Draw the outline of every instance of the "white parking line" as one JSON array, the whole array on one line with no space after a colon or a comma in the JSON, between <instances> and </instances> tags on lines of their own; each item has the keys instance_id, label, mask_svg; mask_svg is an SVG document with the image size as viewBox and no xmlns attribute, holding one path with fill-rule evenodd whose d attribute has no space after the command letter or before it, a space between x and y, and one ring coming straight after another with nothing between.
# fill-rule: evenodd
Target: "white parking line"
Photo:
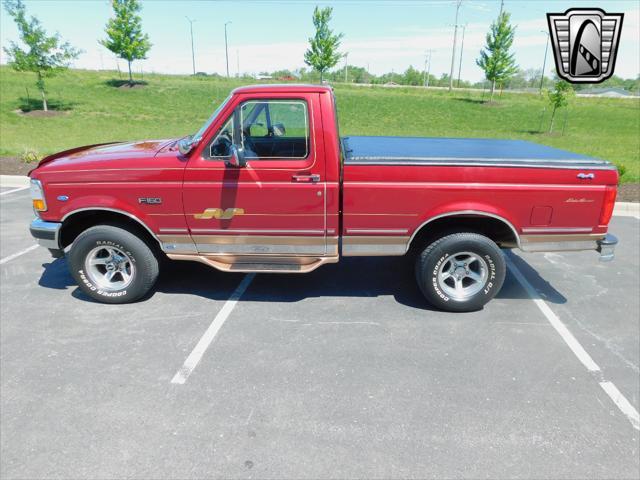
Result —
<instances>
[{"instance_id":1,"label":"white parking line","mask_svg":"<svg viewBox=\"0 0 640 480\"><path fill-rule=\"evenodd\" d=\"M183 364L179 371L175 374L171 381L174 384L184 384L197 365L236 305L239 300L255 277L255 273L251 273L246 275L236 288L212 322Z\"/></svg>"},{"instance_id":2,"label":"white parking line","mask_svg":"<svg viewBox=\"0 0 640 480\"><path fill-rule=\"evenodd\" d=\"M22 186L24 187L20 187L9 190L4 192L0 192L0 196L2 196L10 194L16 192L25 190L31 188L28 186Z\"/></svg>"},{"instance_id":3,"label":"white parking line","mask_svg":"<svg viewBox=\"0 0 640 480\"><path fill-rule=\"evenodd\" d=\"M36 244L25 249L1 259L0 260L0 265L6 263L10 261L34 250L38 248L39 246L40 245Z\"/></svg>"},{"instance_id":4,"label":"white parking line","mask_svg":"<svg viewBox=\"0 0 640 480\"><path fill-rule=\"evenodd\" d=\"M637 411L617 388L612 382L604 381L599 383L600 385L618 407L629 419L636 430L640 430L640 415Z\"/></svg>"},{"instance_id":5,"label":"white parking line","mask_svg":"<svg viewBox=\"0 0 640 480\"><path fill-rule=\"evenodd\" d=\"M573 335L551 309L534 288L525 278L520 271L507 256L507 265L517 279L525 289L534 302L580 361L589 371L594 372L601 371L600 367L598 366Z\"/></svg>"},{"instance_id":6,"label":"white parking line","mask_svg":"<svg viewBox=\"0 0 640 480\"><path fill-rule=\"evenodd\" d=\"M600 368L564 324L551 309L507 255L506 259L507 267L526 291L533 301L583 365L591 372L595 372L602 373ZM628 418L632 425L636 430L640 430L640 418L638 412L617 388L612 382L603 380L598 383L623 414Z\"/></svg>"}]
</instances>

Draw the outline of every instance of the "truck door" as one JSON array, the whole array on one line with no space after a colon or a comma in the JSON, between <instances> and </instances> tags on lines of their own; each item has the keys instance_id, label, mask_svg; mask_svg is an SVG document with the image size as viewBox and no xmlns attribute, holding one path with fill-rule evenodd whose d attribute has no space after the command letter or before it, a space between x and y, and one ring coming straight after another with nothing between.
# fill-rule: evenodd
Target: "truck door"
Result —
<instances>
[{"instance_id":1,"label":"truck door","mask_svg":"<svg viewBox=\"0 0 640 480\"><path fill-rule=\"evenodd\" d=\"M326 256L326 234L325 169L321 119L317 101L318 94L303 94L299 95L271 94L266 98L251 94L237 96L215 124L209 137L190 159L185 172L183 200L187 224L196 249L202 254L231 255L283 255ZM228 165L231 144L239 142L244 150L247 166L240 168Z\"/></svg>"}]
</instances>

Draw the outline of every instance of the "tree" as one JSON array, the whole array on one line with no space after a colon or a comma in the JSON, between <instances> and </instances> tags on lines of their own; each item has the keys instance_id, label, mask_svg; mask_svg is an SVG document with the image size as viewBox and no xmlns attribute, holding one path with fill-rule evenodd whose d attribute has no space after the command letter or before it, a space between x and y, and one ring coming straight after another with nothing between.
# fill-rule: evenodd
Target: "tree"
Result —
<instances>
[{"instance_id":1,"label":"tree","mask_svg":"<svg viewBox=\"0 0 640 480\"><path fill-rule=\"evenodd\" d=\"M555 83L554 90L548 92L548 99L553 109L552 112L550 124L549 133L553 132L554 118L558 108L566 107L568 104L569 98L573 93L573 88L569 83L563 80L560 80Z\"/></svg>"},{"instance_id":2,"label":"tree","mask_svg":"<svg viewBox=\"0 0 640 480\"><path fill-rule=\"evenodd\" d=\"M134 60L145 59L147 53L152 45L149 41L148 35L142 33L141 18L138 13L141 9L141 5L138 0L112 0L112 5L114 12L114 17L108 20L105 30L108 38L100 41L100 43L119 57L128 62L129 80L129 84L133 84L131 65Z\"/></svg>"},{"instance_id":3,"label":"tree","mask_svg":"<svg viewBox=\"0 0 640 480\"><path fill-rule=\"evenodd\" d=\"M37 76L37 87L41 93L44 111L49 111L46 97L45 78L50 77L68 68L70 61L78 57L81 51L74 48L67 42L62 42L58 33L49 37L38 19L32 16L27 20L26 8L21 0L5 0L5 6L6 10L16 23L21 40L30 50L24 50L12 40L8 47L3 48L8 57L9 63L16 71L34 72Z\"/></svg>"},{"instance_id":4,"label":"tree","mask_svg":"<svg viewBox=\"0 0 640 480\"><path fill-rule=\"evenodd\" d=\"M432 84L435 86L448 86L450 83L450 77L448 73L442 73L440 79L436 80L437 81Z\"/></svg>"},{"instance_id":5,"label":"tree","mask_svg":"<svg viewBox=\"0 0 640 480\"><path fill-rule=\"evenodd\" d=\"M509 24L510 14L502 11L497 20L493 22L486 36L486 44L484 48L480 53L480 57L476 61L477 65L484 70L486 78L491 82L491 92L490 101L492 101L495 89L496 83L503 83L519 70L514 59L514 54L509 52L513 42L515 32L515 28Z\"/></svg>"},{"instance_id":6,"label":"tree","mask_svg":"<svg viewBox=\"0 0 640 480\"><path fill-rule=\"evenodd\" d=\"M316 6L313 15L313 21L316 31L314 37L309 38L310 48L304 53L304 60L306 64L312 67L320 73L320 81L322 82L324 78L324 73L336 65L342 56L338 51L343 34L334 34L328 25L332 15L332 7L320 8Z\"/></svg>"},{"instance_id":7,"label":"tree","mask_svg":"<svg viewBox=\"0 0 640 480\"><path fill-rule=\"evenodd\" d=\"M411 64L404 73L403 83L407 85L411 85L416 86L423 84L423 77L424 79L423 73L414 68Z\"/></svg>"}]
</instances>

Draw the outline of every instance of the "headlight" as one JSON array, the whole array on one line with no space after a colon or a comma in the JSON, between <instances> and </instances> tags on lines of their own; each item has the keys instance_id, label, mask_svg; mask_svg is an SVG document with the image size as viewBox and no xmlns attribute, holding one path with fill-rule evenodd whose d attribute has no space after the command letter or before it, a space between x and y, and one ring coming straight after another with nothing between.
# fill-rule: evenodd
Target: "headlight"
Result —
<instances>
[{"instance_id":1,"label":"headlight","mask_svg":"<svg viewBox=\"0 0 640 480\"><path fill-rule=\"evenodd\" d=\"M43 212L47 210L47 206L41 181L35 179L31 179L30 184L30 190L32 201L33 207L37 216L39 212Z\"/></svg>"}]
</instances>

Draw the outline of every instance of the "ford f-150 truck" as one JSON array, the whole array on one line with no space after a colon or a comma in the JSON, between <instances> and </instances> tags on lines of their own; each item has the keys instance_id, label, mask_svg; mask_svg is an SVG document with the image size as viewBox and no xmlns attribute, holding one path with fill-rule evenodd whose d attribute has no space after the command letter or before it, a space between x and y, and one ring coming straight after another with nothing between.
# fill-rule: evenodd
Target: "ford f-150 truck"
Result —
<instances>
[{"instance_id":1,"label":"ford f-150 truck","mask_svg":"<svg viewBox=\"0 0 640 480\"><path fill-rule=\"evenodd\" d=\"M31 224L31 234L56 257L66 254L72 275L86 295L105 303L126 303L142 298L153 288L163 258L198 261L227 272L305 273L346 256L390 256L415 255L415 274L420 289L431 304L448 311L469 311L479 309L499 292L505 277L505 261L501 249L519 248L525 251L598 251L602 260L611 260L617 239L606 232L616 197L618 173L612 163L524 141L456 138L340 137L334 96L331 87L315 85L269 85L236 88L197 133L180 139L104 144L81 147L48 156L30 173L33 204L37 217Z\"/></svg>"}]
</instances>

